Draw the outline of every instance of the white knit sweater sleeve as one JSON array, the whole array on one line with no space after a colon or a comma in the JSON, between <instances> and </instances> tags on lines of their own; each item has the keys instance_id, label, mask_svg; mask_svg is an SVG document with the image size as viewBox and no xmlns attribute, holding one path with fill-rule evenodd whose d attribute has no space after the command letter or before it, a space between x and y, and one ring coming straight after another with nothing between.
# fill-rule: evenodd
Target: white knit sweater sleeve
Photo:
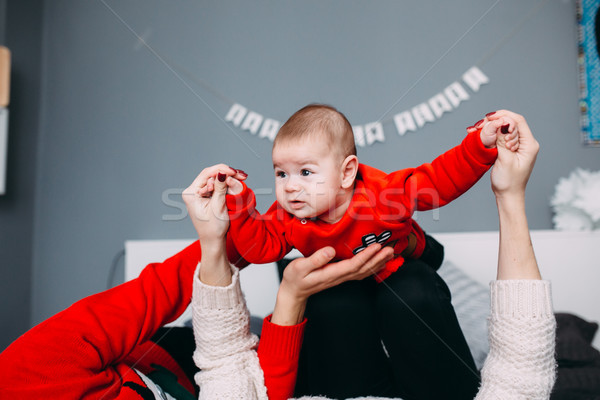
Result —
<instances>
[{"instance_id":1,"label":"white knit sweater sleeve","mask_svg":"<svg viewBox=\"0 0 600 400\"><path fill-rule=\"evenodd\" d=\"M490 351L482 370L482 383L476 399L481 400L499 399L506 400L525 399L529 400L548 399L555 380L555 355L554 357L556 323L552 308L550 284L548 281L534 280L500 280L491 282L491 314L489 320L489 329Z\"/></svg>"},{"instance_id":2,"label":"white knit sweater sleeve","mask_svg":"<svg viewBox=\"0 0 600 400\"><path fill-rule=\"evenodd\" d=\"M200 388L199 399L206 400L230 399L267 400L267 395L263 374L256 352L258 338L250 333L249 314L240 285L238 269L232 266L232 283L225 287L206 286L198 278L199 265L194 276L192 304L193 325L196 347L193 358L200 371L194 377Z\"/></svg>"}]
</instances>

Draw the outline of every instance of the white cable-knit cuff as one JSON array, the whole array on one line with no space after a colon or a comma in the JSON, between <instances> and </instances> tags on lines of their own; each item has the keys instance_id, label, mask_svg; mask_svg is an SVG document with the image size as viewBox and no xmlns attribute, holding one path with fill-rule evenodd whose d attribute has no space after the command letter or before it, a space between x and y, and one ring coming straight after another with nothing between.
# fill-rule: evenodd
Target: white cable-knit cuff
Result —
<instances>
[{"instance_id":1,"label":"white cable-knit cuff","mask_svg":"<svg viewBox=\"0 0 600 400\"><path fill-rule=\"evenodd\" d=\"M231 278L232 282L226 286L213 286L205 284L199 279L199 273L201 266L199 262L194 274L193 287L194 294L193 295L196 300L195 307L202 309L230 309L238 306L244 304L244 299L239 280L239 270L235 266L231 265L232 276Z\"/></svg>"},{"instance_id":2,"label":"white cable-knit cuff","mask_svg":"<svg viewBox=\"0 0 600 400\"><path fill-rule=\"evenodd\" d=\"M491 296L491 313L493 317L502 317L531 318L553 316L553 311L551 293L551 286L549 281L541 280L498 280L490 282Z\"/></svg>"}]
</instances>

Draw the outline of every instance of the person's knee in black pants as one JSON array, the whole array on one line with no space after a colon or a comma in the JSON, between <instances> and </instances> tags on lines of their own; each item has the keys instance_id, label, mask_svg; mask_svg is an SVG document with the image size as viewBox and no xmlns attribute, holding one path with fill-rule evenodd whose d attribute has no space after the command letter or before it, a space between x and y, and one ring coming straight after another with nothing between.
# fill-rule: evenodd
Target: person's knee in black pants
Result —
<instances>
[{"instance_id":1,"label":"person's knee in black pants","mask_svg":"<svg viewBox=\"0 0 600 400\"><path fill-rule=\"evenodd\" d=\"M479 375L452 306L450 293L446 284L433 269L420 260L407 260L403 266L378 286L376 295L377 325L382 339L389 354L395 380L406 399L474 399L479 385Z\"/></svg>"}]
</instances>

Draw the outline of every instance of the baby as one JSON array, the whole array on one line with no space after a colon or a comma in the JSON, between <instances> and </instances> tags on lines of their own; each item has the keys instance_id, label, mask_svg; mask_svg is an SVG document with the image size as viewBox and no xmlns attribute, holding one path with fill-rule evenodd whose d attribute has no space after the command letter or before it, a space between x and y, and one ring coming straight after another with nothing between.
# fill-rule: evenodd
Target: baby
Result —
<instances>
[{"instance_id":1,"label":"baby","mask_svg":"<svg viewBox=\"0 0 600 400\"><path fill-rule=\"evenodd\" d=\"M494 163L497 157L496 138L502 131L509 146L518 147L518 137L514 122L507 117L491 120L483 120L468 128L468 134L461 144L436 158L432 163L401 170L388 174L358 162L351 125L343 114L329 105L313 104L296 111L281 128L273 143L272 158L275 175L276 201L265 214L261 215L255 209L256 201L253 192L235 177L237 171L224 170L220 175L221 180L227 178L229 189L227 202L231 223L229 236L244 259L251 263L266 263L280 260L294 247L306 256L325 246L332 246L336 252L336 260L350 258L374 242L394 248L394 257L375 278L380 282L399 268L407 257L420 258L426 250L428 241L423 229L411 218L414 212L438 208L452 201L472 187ZM210 182L199 191L202 196L211 191ZM443 256L440 256L432 267L437 268Z\"/></svg>"}]
</instances>

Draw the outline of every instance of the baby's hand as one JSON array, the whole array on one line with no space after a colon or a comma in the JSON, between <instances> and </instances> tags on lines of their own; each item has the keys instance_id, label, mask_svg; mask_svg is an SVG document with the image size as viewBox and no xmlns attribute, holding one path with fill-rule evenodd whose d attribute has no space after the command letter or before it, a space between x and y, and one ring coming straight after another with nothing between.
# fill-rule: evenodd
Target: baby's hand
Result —
<instances>
[{"instance_id":1,"label":"baby's hand","mask_svg":"<svg viewBox=\"0 0 600 400\"><path fill-rule=\"evenodd\" d=\"M240 193L243 187L240 181L246 179L248 175L244 171L232 168L224 164L217 164L202 171L199 177L199 184L198 195L202 197L211 197L214 190L214 185L215 179L226 182L228 186L228 194L236 194Z\"/></svg>"},{"instance_id":2,"label":"baby's hand","mask_svg":"<svg viewBox=\"0 0 600 400\"><path fill-rule=\"evenodd\" d=\"M228 187L227 194L236 195L242 192L243 188L243 187L242 183L238 179L231 177L230 178L226 178L226 182Z\"/></svg>"},{"instance_id":3,"label":"baby's hand","mask_svg":"<svg viewBox=\"0 0 600 400\"><path fill-rule=\"evenodd\" d=\"M511 118L506 116L504 117L485 121L480 134L481 140L485 147L489 148L493 148L500 145L512 151L516 151L518 148L518 132L515 121Z\"/></svg>"},{"instance_id":4,"label":"baby's hand","mask_svg":"<svg viewBox=\"0 0 600 400\"><path fill-rule=\"evenodd\" d=\"M506 116L502 118L508 123L501 127L500 132L497 136L496 145L498 147L503 147L515 153L519 148L520 143L519 138L518 126L515 121L511 118ZM508 125L508 127L505 126Z\"/></svg>"}]
</instances>

